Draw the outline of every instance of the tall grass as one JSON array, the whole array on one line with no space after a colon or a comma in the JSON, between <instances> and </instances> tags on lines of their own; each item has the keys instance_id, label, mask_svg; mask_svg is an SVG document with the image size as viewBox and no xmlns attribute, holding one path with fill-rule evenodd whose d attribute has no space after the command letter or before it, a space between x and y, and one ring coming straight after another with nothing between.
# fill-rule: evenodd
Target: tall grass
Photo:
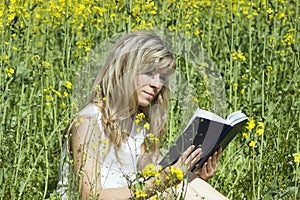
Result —
<instances>
[{"instance_id":1,"label":"tall grass","mask_svg":"<svg viewBox=\"0 0 300 200\"><path fill-rule=\"evenodd\" d=\"M158 28L181 32L192 38L196 38L206 51L221 73L225 87L227 104L226 113L219 113L225 116L236 109L242 109L251 119L249 124L227 149L223 152L220 166L216 175L209 182L231 199L299 199L300 175L299 161L300 153L299 137L300 127L300 105L299 28L300 20L299 16L300 2L296 0L253 1L231 0L210 1L206 0L157 1L135 0L130 1L54 0L47 1L33 0L16 1L8 0L0 2L0 59L1 75L0 84L1 92L0 121L0 199L39 199L54 198L53 192L56 186L63 130L76 112L79 102L71 97L78 91L73 90L81 76L81 72L89 72L84 63L91 49L110 36L122 32ZM191 86L192 102L206 109L211 109L212 101L203 78L199 77L199 66L192 66L179 60L179 70ZM168 138L165 145L174 140L180 129L186 123L181 114L187 107L178 108L180 98L172 98ZM90 87L90 79L83 86ZM74 84L72 88L68 85L68 81ZM87 90L82 89L84 95Z\"/></svg>"}]
</instances>

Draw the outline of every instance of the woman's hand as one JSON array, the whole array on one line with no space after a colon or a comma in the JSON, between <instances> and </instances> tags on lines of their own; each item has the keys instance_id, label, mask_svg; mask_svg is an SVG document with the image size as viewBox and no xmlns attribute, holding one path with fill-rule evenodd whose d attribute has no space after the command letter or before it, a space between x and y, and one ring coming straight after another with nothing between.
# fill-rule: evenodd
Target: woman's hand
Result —
<instances>
[{"instance_id":1,"label":"woman's hand","mask_svg":"<svg viewBox=\"0 0 300 200\"><path fill-rule=\"evenodd\" d=\"M173 167L178 168L180 168L184 175L186 175L195 165L200 159L200 157L202 153L202 149L200 148L196 148L194 147L196 146L192 145L188 148L186 149L182 155L178 160L173 166Z\"/></svg>"},{"instance_id":2,"label":"woman's hand","mask_svg":"<svg viewBox=\"0 0 300 200\"><path fill-rule=\"evenodd\" d=\"M218 166L219 161L222 150L221 146L218 150L219 151L215 151L213 155L208 158L207 162L205 162L200 170L200 175L198 176L202 179L207 181L210 177L211 178L216 171Z\"/></svg>"}]
</instances>

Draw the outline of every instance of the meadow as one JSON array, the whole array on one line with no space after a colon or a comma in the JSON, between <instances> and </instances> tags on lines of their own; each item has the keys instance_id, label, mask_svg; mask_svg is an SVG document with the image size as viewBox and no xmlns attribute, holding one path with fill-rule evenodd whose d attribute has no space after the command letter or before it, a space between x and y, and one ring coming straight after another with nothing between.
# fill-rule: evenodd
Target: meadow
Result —
<instances>
[{"instance_id":1,"label":"meadow","mask_svg":"<svg viewBox=\"0 0 300 200\"><path fill-rule=\"evenodd\" d=\"M249 116L248 124L223 153L217 174L208 182L230 199L288 199L295 200L300 199L300 45L300 0L161 0L118 0L114 1L78 0L0 0L0 99L0 199L55 199L55 190L58 178L59 162L63 139L62 134L67 125L76 114L80 105L76 96L76 89L80 81L81 95L86 95L93 80L82 74L90 74L92 70L84 64L93 48L106 39L118 33L142 30L163 29L181 33L198 40L215 66L220 72L226 96L225 116L233 111L241 109ZM212 95L215 85L208 85L199 73L200 66L192 66L180 63L178 69L183 75L191 87L192 96L189 100L201 107L210 110L213 104ZM178 108L178 100L175 95L171 100L171 107L168 134L164 141L165 147L171 144L180 129L179 125L184 123L181 114L185 108Z\"/></svg>"}]
</instances>

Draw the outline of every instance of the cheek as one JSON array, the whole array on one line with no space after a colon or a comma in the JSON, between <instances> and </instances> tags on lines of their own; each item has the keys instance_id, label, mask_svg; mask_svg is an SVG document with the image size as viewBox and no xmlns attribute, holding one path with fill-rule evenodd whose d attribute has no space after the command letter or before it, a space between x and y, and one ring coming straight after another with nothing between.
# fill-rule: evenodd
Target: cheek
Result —
<instances>
[{"instance_id":1,"label":"cheek","mask_svg":"<svg viewBox=\"0 0 300 200\"><path fill-rule=\"evenodd\" d=\"M147 85L147 78L141 75L139 76L137 76L136 81L136 87L139 88L145 85Z\"/></svg>"},{"instance_id":2,"label":"cheek","mask_svg":"<svg viewBox=\"0 0 300 200\"><path fill-rule=\"evenodd\" d=\"M160 87L157 92L159 94L161 94L162 89L164 88L162 87Z\"/></svg>"}]
</instances>

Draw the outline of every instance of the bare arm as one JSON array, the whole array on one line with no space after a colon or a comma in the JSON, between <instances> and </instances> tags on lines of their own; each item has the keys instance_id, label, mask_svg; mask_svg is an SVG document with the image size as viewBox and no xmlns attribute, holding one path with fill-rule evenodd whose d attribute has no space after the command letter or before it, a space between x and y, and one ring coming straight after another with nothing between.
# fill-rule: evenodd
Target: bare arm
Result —
<instances>
[{"instance_id":1,"label":"bare arm","mask_svg":"<svg viewBox=\"0 0 300 200\"><path fill-rule=\"evenodd\" d=\"M101 131L95 118L91 116L86 115L82 117L82 121L78 126L74 126L71 131L72 134L71 139L71 145L72 153L74 161L76 173L80 175L79 184L81 195L82 200L90 199L92 197L97 197L97 199L127 199L132 197L130 190L126 187L110 189L103 189L101 185L101 169L98 152L99 152L99 140L101 135Z\"/></svg>"}]
</instances>

